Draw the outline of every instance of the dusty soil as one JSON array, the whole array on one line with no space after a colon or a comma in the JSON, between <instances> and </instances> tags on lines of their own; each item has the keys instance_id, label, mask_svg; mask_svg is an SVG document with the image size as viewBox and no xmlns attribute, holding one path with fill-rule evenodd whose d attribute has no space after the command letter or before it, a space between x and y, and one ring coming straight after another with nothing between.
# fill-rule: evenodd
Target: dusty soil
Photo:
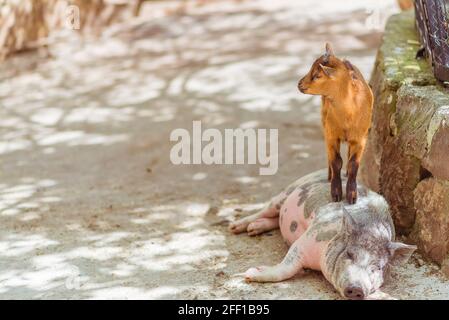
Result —
<instances>
[{"instance_id":1,"label":"dusty soil","mask_svg":"<svg viewBox=\"0 0 449 320\"><path fill-rule=\"evenodd\" d=\"M380 35L372 21L395 10L395 1L362 1L350 4L346 1L221 1L215 6L190 6L187 11L164 16L161 10L145 9L143 18L112 28L101 38L82 41L70 33L50 48L51 58L28 55L15 58L0 66L0 175L0 298L93 299L99 298L198 299L339 299L338 295L319 273L314 272L277 284L246 284L238 274L253 266L278 263L288 250L277 231L254 238L230 235L226 228L227 221L258 207L296 178L326 165L320 125L319 99L298 94L296 87L297 80L321 52L325 41L331 40L338 54L351 60L369 77ZM259 166L174 166L170 161L170 132L176 128L191 129L193 120L201 120L204 126L219 128L279 128L279 172L274 176L258 176ZM426 264L417 255L407 266L395 270L384 291L394 298L448 298L449 288L436 267Z\"/></svg>"}]
</instances>

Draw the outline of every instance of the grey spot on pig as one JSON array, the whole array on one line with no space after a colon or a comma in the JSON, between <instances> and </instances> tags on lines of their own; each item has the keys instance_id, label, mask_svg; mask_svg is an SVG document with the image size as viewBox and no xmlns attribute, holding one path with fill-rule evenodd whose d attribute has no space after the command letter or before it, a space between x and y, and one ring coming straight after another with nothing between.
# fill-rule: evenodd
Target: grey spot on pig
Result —
<instances>
[{"instance_id":1,"label":"grey spot on pig","mask_svg":"<svg viewBox=\"0 0 449 320\"><path fill-rule=\"evenodd\" d=\"M321 170L303 177L299 179L287 187L285 192L287 196L297 189L301 189L299 193L299 197L298 206L301 206L307 197L310 191L313 186L321 184L328 184L327 177L327 172Z\"/></svg>"},{"instance_id":2,"label":"grey spot on pig","mask_svg":"<svg viewBox=\"0 0 449 320\"><path fill-rule=\"evenodd\" d=\"M284 197L280 202L280 206L282 206L285 202L287 198L288 197Z\"/></svg>"},{"instance_id":3,"label":"grey spot on pig","mask_svg":"<svg viewBox=\"0 0 449 320\"><path fill-rule=\"evenodd\" d=\"M314 189L327 187L328 190L329 188L329 184L326 178L321 177L321 179L316 180L312 180L305 183L299 185L300 191L298 195L299 198L297 204L298 208L300 206L309 198L310 194L314 194L316 190ZM329 189L328 192L329 194Z\"/></svg>"},{"instance_id":4,"label":"grey spot on pig","mask_svg":"<svg viewBox=\"0 0 449 320\"><path fill-rule=\"evenodd\" d=\"M308 196L308 190L304 189L301 189L301 190L298 195L299 198L298 199L297 206L300 207L304 202L306 200Z\"/></svg>"},{"instance_id":5,"label":"grey spot on pig","mask_svg":"<svg viewBox=\"0 0 449 320\"><path fill-rule=\"evenodd\" d=\"M322 232L322 230L329 230L329 228L333 226L336 232L337 231L339 230L339 226L338 221L342 218L339 216L333 215L329 215L319 220L321 221L314 223L309 227L308 232L309 233L313 235Z\"/></svg>"},{"instance_id":6,"label":"grey spot on pig","mask_svg":"<svg viewBox=\"0 0 449 320\"><path fill-rule=\"evenodd\" d=\"M319 208L333 201L332 200L330 195L329 188L328 184L322 184L316 186L310 194L308 198L306 199L304 207L304 216L306 219L310 218L311 214Z\"/></svg>"},{"instance_id":7,"label":"grey spot on pig","mask_svg":"<svg viewBox=\"0 0 449 320\"><path fill-rule=\"evenodd\" d=\"M297 230L298 224L296 221L292 221L291 225L290 226L290 231L293 233Z\"/></svg>"},{"instance_id":8,"label":"grey spot on pig","mask_svg":"<svg viewBox=\"0 0 449 320\"><path fill-rule=\"evenodd\" d=\"M297 246L296 246L289 250L289 251L287 255L284 259L284 263L288 265L291 265L300 258L299 254L299 250Z\"/></svg>"},{"instance_id":9,"label":"grey spot on pig","mask_svg":"<svg viewBox=\"0 0 449 320\"><path fill-rule=\"evenodd\" d=\"M328 231L323 231L318 233L316 237L316 241L320 242L325 241L329 241L337 235L338 231L336 230L326 230Z\"/></svg>"},{"instance_id":10,"label":"grey spot on pig","mask_svg":"<svg viewBox=\"0 0 449 320\"><path fill-rule=\"evenodd\" d=\"M293 186L295 185L291 186L287 189L286 194L287 196L291 194L292 192L296 190L297 186Z\"/></svg>"}]
</instances>

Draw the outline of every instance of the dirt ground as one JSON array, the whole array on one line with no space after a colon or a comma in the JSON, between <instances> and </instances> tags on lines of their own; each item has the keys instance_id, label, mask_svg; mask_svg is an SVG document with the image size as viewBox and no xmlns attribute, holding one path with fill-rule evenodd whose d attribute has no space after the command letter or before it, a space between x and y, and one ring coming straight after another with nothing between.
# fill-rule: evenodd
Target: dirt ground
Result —
<instances>
[{"instance_id":1,"label":"dirt ground","mask_svg":"<svg viewBox=\"0 0 449 320\"><path fill-rule=\"evenodd\" d=\"M227 221L258 207L296 178L327 165L320 128L319 99L298 94L297 81L323 49L325 40L333 41L336 53L351 60L369 77L381 35L376 20L396 11L395 1L311 1L248 1L219 1L218 5L190 6L187 11L163 16L163 7L147 7L142 18L109 29L102 38L82 41L71 33L51 46L49 58L30 55L17 56L0 67L0 299L114 299L339 299L338 293L316 271L278 284L246 284L238 274L253 266L276 264L287 251L278 231L252 238L227 233ZM258 176L259 166L175 166L170 161L170 132L177 128L191 129L193 120L201 120L204 126L219 128L279 128L279 172L274 176ZM415 256L409 264L396 270L383 290L395 299L449 298L449 286L436 268Z\"/></svg>"}]
</instances>

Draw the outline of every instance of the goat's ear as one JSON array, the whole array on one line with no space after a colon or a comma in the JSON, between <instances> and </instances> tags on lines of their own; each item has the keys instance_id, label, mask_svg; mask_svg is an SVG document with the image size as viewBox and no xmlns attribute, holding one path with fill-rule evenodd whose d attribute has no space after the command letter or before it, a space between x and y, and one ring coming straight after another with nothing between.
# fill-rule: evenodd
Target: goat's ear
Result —
<instances>
[{"instance_id":1,"label":"goat's ear","mask_svg":"<svg viewBox=\"0 0 449 320\"><path fill-rule=\"evenodd\" d=\"M354 71L354 66L347 60L343 60L343 62L346 68L350 71Z\"/></svg>"},{"instance_id":2,"label":"goat's ear","mask_svg":"<svg viewBox=\"0 0 449 320\"><path fill-rule=\"evenodd\" d=\"M334 52L332 47L330 43L326 43L326 47L325 45L326 51L326 55L329 56L334 56Z\"/></svg>"},{"instance_id":3,"label":"goat's ear","mask_svg":"<svg viewBox=\"0 0 449 320\"><path fill-rule=\"evenodd\" d=\"M320 66L320 67L326 76L331 77L333 76L336 70L334 68L322 65L321 63Z\"/></svg>"},{"instance_id":4,"label":"goat's ear","mask_svg":"<svg viewBox=\"0 0 449 320\"><path fill-rule=\"evenodd\" d=\"M352 80L357 80L357 76L355 72L354 66L347 60L344 60L343 62L346 68L349 72L350 76L351 76Z\"/></svg>"}]
</instances>

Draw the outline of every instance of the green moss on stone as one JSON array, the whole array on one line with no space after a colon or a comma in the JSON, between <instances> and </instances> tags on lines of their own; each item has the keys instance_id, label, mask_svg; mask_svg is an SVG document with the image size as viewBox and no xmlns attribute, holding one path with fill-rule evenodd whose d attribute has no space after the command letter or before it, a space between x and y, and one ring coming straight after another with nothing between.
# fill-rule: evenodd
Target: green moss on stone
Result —
<instances>
[{"instance_id":1,"label":"green moss on stone","mask_svg":"<svg viewBox=\"0 0 449 320\"><path fill-rule=\"evenodd\" d=\"M416 60L416 54L420 47L418 35L415 27L413 11L408 11L394 16L390 18L387 24L382 44L378 56L378 63L384 74L387 84L393 91L399 89L400 86L407 83L419 86L431 85L437 83L430 66L426 60Z\"/></svg>"}]
</instances>

